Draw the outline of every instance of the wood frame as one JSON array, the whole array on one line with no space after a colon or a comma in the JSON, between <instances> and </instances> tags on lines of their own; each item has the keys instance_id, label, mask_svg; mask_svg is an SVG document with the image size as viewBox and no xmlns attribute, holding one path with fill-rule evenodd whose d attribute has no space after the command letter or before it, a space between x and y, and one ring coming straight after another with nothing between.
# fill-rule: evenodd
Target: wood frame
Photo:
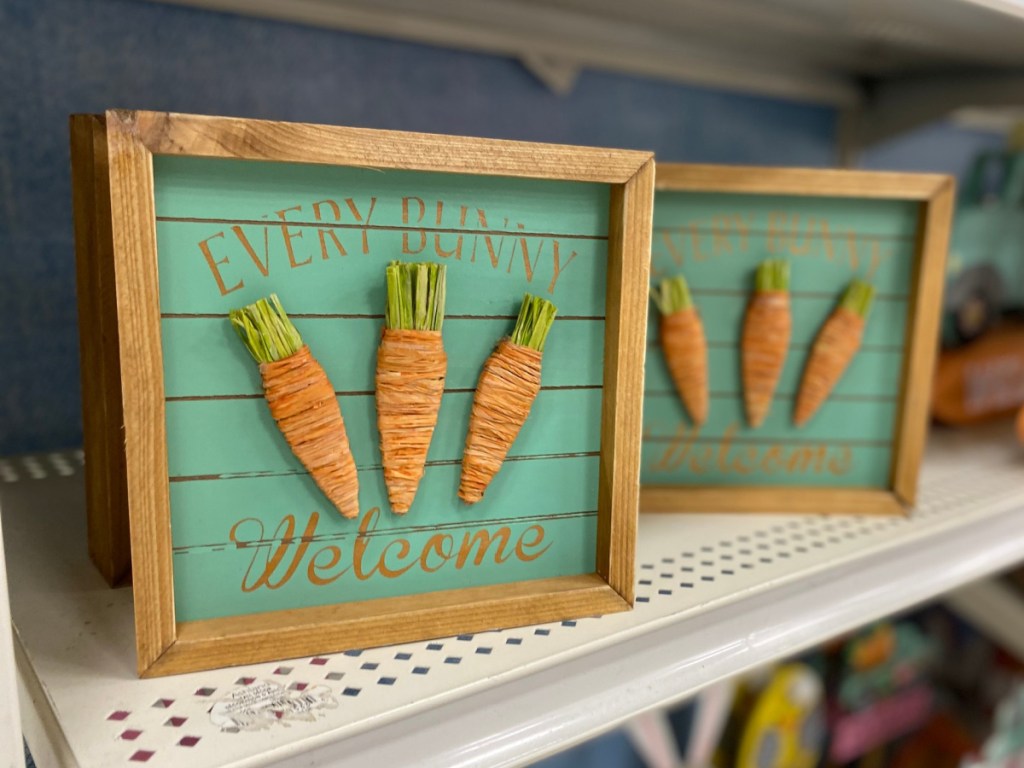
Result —
<instances>
[{"instance_id":1,"label":"wood frame","mask_svg":"<svg viewBox=\"0 0 1024 768\"><path fill-rule=\"evenodd\" d=\"M87 486L91 556L110 583L124 580L129 560L123 537L130 527L139 674L145 677L419 639L626 610L634 598L634 560L641 445L642 391L655 165L651 153L163 113L114 110L102 116L78 115L71 118L73 181L78 249ZM152 158L159 154L356 166L605 183L611 186L596 573L184 623L175 621Z\"/></svg>"},{"instance_id":2,"label":"wood frame","mask_svg":"<svg viewBox=\"0 0 1024 768\"><path fill-rule=\"evenodd\" d=\"M889 490L755 486L746 487L653 485L641 488L641 510L661 512L801 512L815 513L906 514L916 501L918 474L927 435L931 387L937 352L946 259L956 184L951 176L856 171L675 164L658 165L655 190L888 199L920 202L913 294L908 305L908 341L903 360L903 391L898 410L895 449Z\"/></svg>"}]
</instances>

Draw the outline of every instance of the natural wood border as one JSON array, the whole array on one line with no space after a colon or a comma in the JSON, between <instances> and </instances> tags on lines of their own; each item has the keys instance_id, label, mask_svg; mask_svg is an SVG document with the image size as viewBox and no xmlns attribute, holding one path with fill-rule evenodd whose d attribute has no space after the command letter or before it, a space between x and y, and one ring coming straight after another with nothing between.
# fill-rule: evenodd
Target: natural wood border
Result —
<instances>
[{"instance_id":1,"label":"natural wood border","mask_svg":"<svg viewBox=\"0 0 1024 768\"><path fill-rule=\"evenodd\" d=\"M304 656L348 649L449 636L454 632L465 633L623 611L631 605L596 573L486 587L472 587L449 591L192 622L179 624L176 640L156 663L141 673L145 678L210 668Z\"/></svg>"},{"instance_id":2,"label":"natural wood border","mask_svg":"<svg viewBox=\"0 0 1024 768\"><path fill-rule=\"evenodd\" d=\"M641 494L642 511L703 513L709 512L764 513L860 514L873 515L904 515L908 511L896 495L889 491L860 489L759 486L737 487L733 486L643 486Z\"/></svg>"},{"instance_id":3,"label":"natural wood border","mask_svg":"<svg viewBox=\"0 0 1024 768\"><path fill-rule=\"evenodd\" d=\"M756 487L661 485L641 487L641 510L659 512L802 512L819 513L906 514L915 501L919 469L927 433L931 385L937 350L942 296L955 184L950 176L859 171L672 164L662 164L657 167L656 190L845 197L917 201L921 205L911 299L908 305L908 340L904 357L903 383L896 424L890 490L764 486Z\"/></svg>"},{"instance_id":4,"label":"natural wood border","mask_svg":"<svg viewBox=\"0 0 1024 768\"><path fill-rule=\"evenodd\" d=\"M115 305L108 167L105 123L100 115L77 115L70 118L72 195L75 212L76 276L80 334L80 360L84 448L89 460L85 468L87 521L90 557L106 581L112 586L124 583L130 578L130 547L124 455L116 309Z\"/></svg>"},{"instance_id":5,"label":"natural wood border","mask_svg":"<svg viewBox=\"0 0 1024 768\"><path fill-rule=\"evenodd\" d=\"M381 130L153 112L107 112L132 121L140 142L153 154L181 155L368 167L620 184L628 182L642 165L652 159L652 153L645 152Z\"/></svg>"},{"instance_id":6,"label":"natural wood border","mask_svg":"<svg viewBox=\"0 0 1024 768\"><path fill-rule=\"evenodd\" d=\"M921 207L918 241L919 250L914 277L915 290L908 305L908 323L909 342L905 353L903 376L904 396L900 404L898 437L891 481L893 490L904 504L915 504L919 470L927 436L929 411L938 347L951 218L955 199L955 182L947 177L934 188Z\"/></svg>"},{"instance_id":7,"label":"natural wood border","mask_svg":"<svg viewBox=\"0 0 1024 768\"><path fill-rule=\"evenodd\" d=\"M126 484L125 509L110 508L130 518L139 675L148 677L221 666L311 654L625 610L632 606L641 438L643 363L655 164L650 153L195 116L117 110L96 121L105 127L111 227L109 256L116 285L116 322L118 361L117 395L123 408L124 442L98 444L96 450L110 453L104 472ZM583 575L213 620L175 623L152 160L154 153L583 181L610 184L605 390L602 409L602 449L598 499L597 574ZM76 164L86 168L93 162L74 127L88 124L88 116L72 119ZM76 195L76 216L83 217L82 242L91 242L87 224L99 215ZM83 269L83 291L91 290L95 261L91 257Z\"/></svg>"}]
</instances>

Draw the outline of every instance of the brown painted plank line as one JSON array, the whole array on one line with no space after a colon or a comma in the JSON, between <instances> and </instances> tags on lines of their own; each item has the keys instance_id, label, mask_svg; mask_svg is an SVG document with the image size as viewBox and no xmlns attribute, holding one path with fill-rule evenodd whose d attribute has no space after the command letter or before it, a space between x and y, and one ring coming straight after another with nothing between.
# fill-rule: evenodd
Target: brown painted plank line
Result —
<instances>
[{"instance_id":1,"label":"brown painted plank line","mask_svg":"<svg viewBox=\"0 0 1024 768\"><path fill-rule=\"evenodd\" d=\"M302 469L293 470L259 471L197 475L173 475L168 478L170 482L192 482L226 480L254 479L308 475L308 470ZM600 455L599 451L567 453L557 454L530 454L506 457L505 461L512 462L516 461L557 460L571 458L578 458L595 457ZM427 461L424 466L453 466L461 464L461 459ZM361 465L357 467L359 471L376 471L384 468L379 464Z\"/></svg>"},{"instance_id":2,"label":"brown painted plank line","mask_svg":"<svg viewBox=\"0 0 1024 768\"><path fill-rule=\"evenodd\" d=\"M834 232L829 232L829 238L817 232L809 234L805 239L818 240L847 238L851 235L861 238L870 238L878 240L886 240L914 242L916 237L914 234L902 235L884 234L845 229L838 229ZM699 234L723 234L727 236L733 232L712 227L700 226L694 227L683 225L681 226L655 226L654 231L660 233L674 233L682 235L690 235L695 232ZM769 237L775 235L774 231L758 229L744 230L744 237Z\"/></svg>"},{"instance_id":3,"label":"brown painted plank line","mask_svg":"<svg viewBox=\"0 0 1024 768\"><path fill-rule=\"evenodd\" d=\"M289 318L308 319L384 319L384 314L374 314L370 313L360 314L330 313L289 313ZM228 313L161 313L161 319L224 319L228 318ZM445 321L502 319L500 320L516 320L519 315L479 315L464 314L460 315L445 315ZM573 321L604 321L606 316L570 315L560 316L556 319L560 322Z\"/></svg>"},{"instance_id":4,"label":"brown painted plank line","mask_svg":"<svg viewBox=\"0 0 1024 768\"><path fill-rule=\"evenodd\" d=\"M904 347L900 345L870 344L862 344L859 349L862 352L887 353L904 354ZM716 341L706 341L708 348L725 349L738 349L738 342ZM789 345L788 349L792 351L804 351L809 350L813 345L809 343L794 343ZM648 339L648 348L661 347L661 342L657 339Z\"/></svg>"},{"instance_id":5,"label":"brown painted plank line","mask_svg":"<svg viewBox=\"0 0 1024 768\"><path fill-rule=\"evenodd\" d=\"M846 394L833 394L829 396L830 401L865 402L898 402L900 398L896 395ZM664 397L678 397L678 393L673 390L645 390L645 396ZM709 397L716 399L738 399L742 397L741 393L729 392L710 392ZM791 400L797 396L792 393L776 393L772 398L776 400Z\"/></svg>"},{"instance_id":6,"label":"brown painted plank line","mask_svg":"<svg viewBox=\"0 0 1024 768\"><path fill-rule=\"evenodd\" d=\"M265 396L261 393L248 393L244 394L191 395L182 395L166 397L165 402L182 402L232 400L261 399ZM542 391L600 390L603 386L599 384L583 385L549 385L540 387ZM376 393L372 390L355 390L351 391L335 391L335 396L370 396ZM444 394L458 394L475 392L476 388L445 388Z\"/></svg>"},{"instance_id":7,"label":"brown painted plank line","mask_svg":"<svg viewBox=\"0 0 1024 768\"><path fill-rule=\"evenodd\" d=\"M845 440L824 437L819 439L811 438L781 438L733 436L727 439L722 436L698 437L672 435L658 436L644 435L643 443L665 443L680 442L706 444L721 444L724 440L730 444L775 445L826 445L833 446L837 445L857 447L892 447L893 440Z\"/></svg>"},{"instance_id":8,"label":"brown painted plank line","mask_svg":"<svg viewBox=\"0 0 1024 768\"><path fill-rule=\"evenodd\" d=\"M691 294L701 296L750 297L751 290L741 289L690 288ZM836 292L820 291L804 291L790 290L790 296L795 298L828 299L838 300L839 296ZM874 293L873 300L880 301L902 302L909 300L909 294L898 294Z\"/></svg>"}]
</instances>

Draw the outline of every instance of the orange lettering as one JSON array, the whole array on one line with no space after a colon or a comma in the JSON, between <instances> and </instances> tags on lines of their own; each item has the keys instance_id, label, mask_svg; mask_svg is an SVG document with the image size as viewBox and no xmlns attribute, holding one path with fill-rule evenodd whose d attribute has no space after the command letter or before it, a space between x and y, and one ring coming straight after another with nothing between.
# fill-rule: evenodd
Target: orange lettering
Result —
<instances>
[{"instance_id":1,"label":"orange lettering","mask_svg":"<svg viewBox=\"0 0 1024 768\"><path fill-rule=\"evenodd\" d=\"M318 228L318 235L321 251L322 260L328 260L329 258L326 237L330 237L341 256L346 256L347 253L333 228ZM321 209L325 205L330 206L335 222L340 222L341 216L341 209L335 201L326 198L326 200L315 202L312 206L315 221L323 221Z\"/></svg>"},{"instance_id":2,"label":"orange lettering","mask_svg":"<svg viewBox=\"0 0 1024 768\"><path fill-rule=\"evenodd\" d=\"M464 566L472 551L473 545L477 543L478 547L474 561L474 565L480 565L483 561L491 542L500 538L501 542L495 553L495 563L504 563L511 554L502 556L509 542L511 534L509 527L503 526L497 529L493 537L487 530L481 530L472 535L467 531L464 536L456 562L456 568L460 569Z\"/></svg>"},{"instance_id":3,"label":"orange lettering","mask_svg":"<svg viewBox=\"0 0 1024 768\"><path fill-rule=\"evenodd\" d=\"M833 457L828 463L828 468L831 473L835 475L840 476L847 474L852 467L853 457L853 453L849 446L843 446L839 457Z\"/></svg>"},{"instance_id":4,"label":"orange lettering","mask_svg":"<svg viewBox=\"0 0 1024 768\"><path fill-rule=\"evenodd\" d=\"M237 225L231 228L234 233L249 255L251 259L264 277L269 276L269 239L268 228L264 227L265 252L263 261L260 260L241 227Z\"/></svg>"},{"instance_id":5,"label":"orange lettering","mask_svg":"<svg viewBox=\"0 0 1024 768\"><path fill-rule=\"evenodd\" d=\"M215 260L208 244L211 239L224 237L224 232L220 232L200 242L198 245L203 254L217 284L222 296L239 289L245 285L241 279L234 287L227 288L217 265L227 264L229 260L226 256L219 261Z\"/></svg>"},{"instance_id":6,"label":"orange lettering","mask_svg":"<svg viewBox=\"0 0 1024 768\"><path fill-rule=\"evenodd\" d=\"M353 562L355 577L360 580L367 580L378 570L376 565L369 572L363 570L363 560L368 544L368 534L374 531L380 515L380 508L374 507L367 512L360 521L359 532L353 546Z\"/></svg>"},{"instance_id":7,"label":"orange lettering","mask_svg":"<svg viewBox=\"0 0 1024 768\"><path fill-rule=\"evenodd\" d=\"M320 550L311 558L307 568L307 579L316 586L326 586L339 578L348 571L347 567L339 570L335 574L325 578L320 576L317 571L328 571L337 566L341 558L341 548L334 545L328 545ZM327 552L331 558L328 562L318 563L320 556Z\"/></svg>"},{"instance_id":8,"label":"orange lettering","mask_svg":"<svg viewBox=\"0 0 1024 768\"><path fill-rule=\"evenodd\" d=\"M294 515L285 515L269 542L263 540L263 523L255 518L246 518L237 522L232 526L229 537L240 549L258 541L253 557L243 578L241 588L243 592L251 592L263 586L273 590L282 586L290 580L304 556L315 533L319 517L318 513L312 512L290 564L286 571L276 583L271 583L271 578L287 553L287 548L294 543L295 519ZM246 523L256 523L259 527L259 535L253 539L243 540L238 537L239 527ZM262 571L253 584L249 584L251 572L261 554L266 558ZM278 542L272 556L269 553L274 541Z\"/></svg>"},{"instance_id":9,"label":"orange lettering","mask_svg":"<svg viewBox=\"0 0 1024 768\"><path fill-rule=\"evenodd\" d=\"M421 553L420 559L420 563L422 570L428 573L433 573L440 569L452 557L453 543L452 537L448 534L435 534L426 543ZM428 562L428 558L431 552L435 552L442 560L437 566L431 567ZM446 548L442 549L442 544L447 544Z\"/></svg>"},{"instance_id":10,"label":"orange lettering","mask_svg":"<svg viewBox=\"0 0 1024 768\"><path fill-rule=\"evenodd\" d=\"M524 549L534 547L543 542L545 533L543 527L539 525L530 525L520 536L515 547L515 552L518 558L523 561L531 561L535 560L541 556L551 547L550 543L535 553L529 554ZM535 533L531 541L525 539L531 531Z\"/></svg>"},{"instance_id":11,"label":"orange lettering","mask_svg":"<svg viewBox=\"0 0 1024 768\"><path fill-rule=\"evenodd\" d=\"M393 546L398 545L399 549L396 559L400 561L405 559L409 554L411 547L409 541L404 538L399 538L390 542L386 545L381 553L378 564L381 575L387 578L395 578L405 573L416 564L415 560L403 567L395 569L389 568L386 564L386 559L388 552Z\"/></svg>"},{"instance_id":12,"label":"orange lettering","mask_svg":"<svg viewBox=\"0 0 1024 768\"><path fill-rule=\"evenodd\" d=\"M560 264L560 245L557 240L553 240L553 277L551 282L548 287L548 292L553 294L556 286L557 281L560 275L568 266L577 255L577 251L572 251L564 266Z\"/></svg>"},{"instance_id":13,"label":"orange lettering","mask_svg":"<svg viewBox=\"0 0 1024 768\"><path fill-rule=\"evenodd\" d=\"M296 262L295 256L292 244L292 239L304 237L301 230L290 231L286 223L281 224L282 233L290 265L294 268L311 263L312 257L307 258L304 262ZM275 212L282 222L286 222L286 213L292 211L301 211L301 206L294 206L294 207L283 209Z\"/></svg>"}]
</instances>

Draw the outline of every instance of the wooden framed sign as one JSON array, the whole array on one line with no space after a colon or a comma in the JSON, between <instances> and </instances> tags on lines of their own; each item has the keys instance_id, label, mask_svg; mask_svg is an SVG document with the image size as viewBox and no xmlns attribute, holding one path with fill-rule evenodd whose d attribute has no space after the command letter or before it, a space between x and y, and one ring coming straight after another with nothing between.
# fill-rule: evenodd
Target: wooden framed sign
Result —
<instances>
[{"instance_id":1,"label":"wooden framed sign","mask_svg":"<svg viewBox=\"0 0 1024 768\"><path fill-rule=\"evenodd\" d=\"M914 503L919 465L925 440L954 187L951 177L844 171L752 168L661 164L657 171L651 283L660 291L664 279L684 276L690 297L684 303L678 280L664 285L676 292L657 296L673 306L652 307L645 391L641 509L671 511L903 513Z\"/></svg>"},{"instance_id":2,"label":"wooden framed sign","mask_svg":"<svg viewBox=\"0 0 1024 768\"><path fill-rule=\"evenodd\" d=\"M72 154L79 265L90 545L92 556L111 583L132 569L140 675L151 676L618 611L631 607L640 455L640 424L654 166L648 153L160 113L116 111L71 118ZM480 501L465 504L460 474L471 418L497 343L513 331L525 292L557 305L529 415ZM345 477L316 464L296 424L300 344L319 362L326 395L299 413L348 436L332 463L355 462ZM409 478L388 461L406 461L405 443L381 445L385 432L390 440L419 440L425 465L404 511L391 493ZM440 374L417 372L428 358L407 351L438 331L443 339ZM401 409L385 424L383 388L406 389ZM229 312L275 294L291 321L267 303L230 318ZM436 393L429 431L415 400ZM438 321L430 330L408 325L395 296L410 298L408 322ZM272 353L295 333L300 338L284 360Z\"/></svg>"}]
</instances>

